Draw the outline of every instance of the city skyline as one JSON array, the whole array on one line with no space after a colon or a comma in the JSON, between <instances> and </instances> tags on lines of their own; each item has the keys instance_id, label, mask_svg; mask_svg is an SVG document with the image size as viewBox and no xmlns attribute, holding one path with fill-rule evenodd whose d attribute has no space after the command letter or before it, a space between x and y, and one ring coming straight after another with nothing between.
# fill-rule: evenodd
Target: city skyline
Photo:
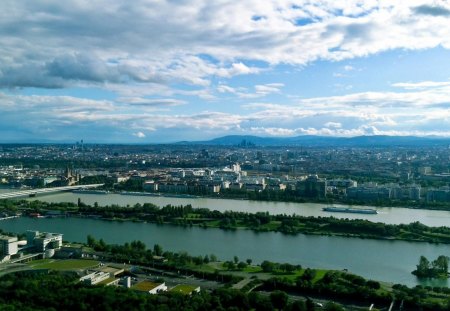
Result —
<instances>
[{"instance_id":1,"label":"city skyline","mask_svg":"<svg viewBox=\"0 0 450 311\"><path fill-rule=\"evenodd\" d=\"M381 135L450 136L450 62L450 4L446 1L409 1L405 3L392 3L388 1L246 1L239 3L227 1L98 1L94 3L80 0L63 2L3 1L0 5L0 110L0 142L76 141L82 138L87 142L120 143L150 143L203 140L231 134L281 137L304 135L340 136Z\"/></svg>"}]
</instances>

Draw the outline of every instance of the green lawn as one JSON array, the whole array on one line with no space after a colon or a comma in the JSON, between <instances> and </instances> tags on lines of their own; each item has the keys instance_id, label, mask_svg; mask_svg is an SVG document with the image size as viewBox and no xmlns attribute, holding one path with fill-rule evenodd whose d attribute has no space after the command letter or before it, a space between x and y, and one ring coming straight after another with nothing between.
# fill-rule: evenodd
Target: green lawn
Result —
<instances>
[{"instance_id":1,"label":"green lawn","mask_svg":"<svg viewBox=\"0 0 450 311\"><path fill-rule=\"evenodd\" d=\"M295 270L294 272L290 273L286 273L279 271L273 273L271 274L278 277L282 277L288 279L292 281L296 281L298 277L302 276L305 270L301 269L302 270ZM314 269L315 273L315 277L313 278L312 283L315 283L324 277L324 276L328 270Z\"/></svg>"},{"instance_id":2,"label":"green lawn","mask_svg":"<svg viewBox=\"0 0 450 311\"><path fill-rule=\"evenodd\" d=\"M258 273L263 272L260 266L248 265L250 266L248 266L241 271L243 271L249 273Z\"/></svg>"},{"instance_id":3,"label":"green lawn","mask_svg":"<svg viewBox=\"0 0 450 311\"><path fill-rule=\"evenodd\" d=\"M174 292L176 292L181 293L185 295L191 294L197 287L189 285L184 284L181 284L177 285L169 291Z\"/></svg>"},{"instance_id":4,"label":"green lawn","mask_svg":"<svg viewBox=\"0 0 450 311\"><path fill-rule=\"evenodd\" d=\"M65 270L69 270L86 269L98 266L100 261L90 260L78 260L74 259L62 260L58 260L44 259L42 260L38 260L30 262L29 264L32 268L37 269Z\"/></svg>"}]
</instances>

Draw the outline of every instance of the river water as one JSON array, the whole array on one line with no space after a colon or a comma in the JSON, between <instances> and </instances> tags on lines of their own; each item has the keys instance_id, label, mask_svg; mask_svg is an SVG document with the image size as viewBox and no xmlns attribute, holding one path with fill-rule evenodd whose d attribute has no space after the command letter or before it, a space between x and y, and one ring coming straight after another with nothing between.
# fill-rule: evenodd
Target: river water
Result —
<instances>
[{"instance_id":1,"label":"river water","mask_svg":"<svg viewBox=\"0 0 450 311\"><path fill-rule=\"evenodd\" d=\"M256 264L266 260L299 264L305 267L341 270L346 269L365 278L413 286L419 284L441 286L450 286L450 282L446 280L420 281L410 273L415 268L422 254L432 261L440 255L450 256L450 247L446 245L397 241L390 241L326 236L288 235L274 232L258 233L248 230L226 231L218 229L126 222L114 222L90 219L72 218L45 218L41 219L20 218L0 221L0 228L6 231L20 233L30 229L35 230L63 233L66 241L84 242L89 233L98 239L102 238L108 243L123 243L141 239L149 248L158 243L166 250L175 251L186 251L193 255L215 254L222 260L231 260L236 254L242 261L250 257ZM36 199L49 202L75 202L79 199L88 204L109 205L113 204L126 205L149 202L162 206L167 204L178 205L191 204L195 207L215 209L221 211L230 210L250 212L265 211L274 214L293 214L309 216L329 216L349 218L358 218L394 224L418 221L431 226L447 226L450 222L450 212L421 210L402 208L377 208L379 215L327 213L322 211L324 204L244 201L203 198L184 198L137 196L114 194L103 195L99 194L59 193L53 195L41 196Z\"/></svg>"},{"instance_id":2,"label":"river water","mask_svg":"<svg viewBox=\"0 0 450 311\"><path fill-rule=\"evenodd\" d=\"M71 202L76 203L79 197L83 203L93 205L96 201L100 205L106 205L117 204L122 206L140 204L148 202L160 206L164 206L168 204L177 205L185 205L190 204L194 207L223 211L229 210L253 213L260 212L268 212L272 214L280 214L310 216L318 217L331 216L339 218L358 219L366 219L375 222L382 222L388 224L406 224L417 221L429 226L450 226L450 212L443 211L390 207L376 208L379 214L372 214L333 213L321 211L325 204L305 203L271 202L226 199L198 198L157 197L149 196L110 194L83 194L77 193L65 192L51 195L40 196L34 199L50 202ZM361 206L361 208L373 208L375 207Z\"/></svg>"}]
</instances>

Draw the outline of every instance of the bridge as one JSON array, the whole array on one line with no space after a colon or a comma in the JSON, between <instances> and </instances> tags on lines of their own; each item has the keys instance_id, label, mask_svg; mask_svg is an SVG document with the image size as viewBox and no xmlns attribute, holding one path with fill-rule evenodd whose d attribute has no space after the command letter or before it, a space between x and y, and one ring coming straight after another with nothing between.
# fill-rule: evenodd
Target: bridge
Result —
<instances>
[{"instance_id":1,"label":"bridge","mask_svg":"<svg viewBox=\"0 0 450 311\"><path fill-rule=\"evenodd\" d=\"M88 184L90 185L85 185L67 186L59 187L45 188L26 190L17 191L6 193L1 193L0 195L0 199L9 199L25 197L33 197L40 194L47 194L64 191L68 191L84 189L96 188L105 185L103 184Z\"/></svg>"}]
</instances>

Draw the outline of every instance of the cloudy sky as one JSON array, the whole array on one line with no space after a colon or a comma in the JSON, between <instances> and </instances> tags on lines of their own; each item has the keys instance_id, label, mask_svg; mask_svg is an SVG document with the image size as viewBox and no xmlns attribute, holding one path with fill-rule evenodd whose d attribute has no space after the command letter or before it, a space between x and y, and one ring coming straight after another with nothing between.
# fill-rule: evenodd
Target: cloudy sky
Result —
<instances>
[{"instance_id":1,"label":"cloudy sky","mask_svg":"<svg viewBox=\"0 0 450 311\"><path fill-rule=\"evenodd\" d=\"M384 134L391 135L431 135L450 136L450 2L441 0L430 1L314 0L295 1L255 0L181 0L177 1L149 0L45 0L1 0L0 7L0 142L51 141L119 142L123 143L170 142L184 140L202 140L230 134L246 134L264 136L293 136L306 134L344 136Z\"/></svg>"}]
</instances>

